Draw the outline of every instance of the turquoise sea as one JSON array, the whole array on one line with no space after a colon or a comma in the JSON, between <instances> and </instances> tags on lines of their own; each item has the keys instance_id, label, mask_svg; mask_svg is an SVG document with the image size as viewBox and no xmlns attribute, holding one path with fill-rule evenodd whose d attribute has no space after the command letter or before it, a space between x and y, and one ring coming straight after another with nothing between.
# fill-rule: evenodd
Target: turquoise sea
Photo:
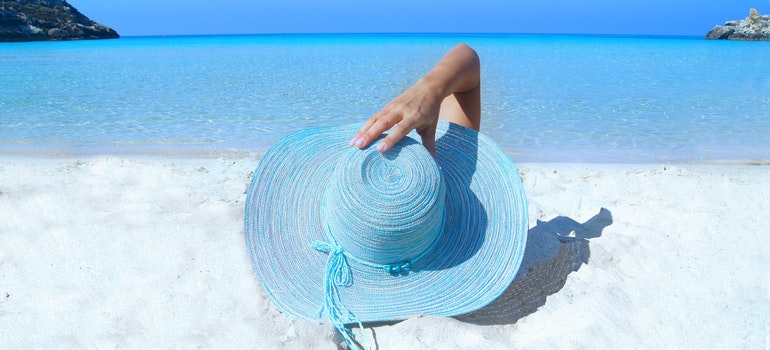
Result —
<instances>
[{"instance_id":1,"label":"turquoise sea","mask_svg":"<svg viewBox=\"0 0 770 350\"><path fill-rule=\"evenodd\" d=\"M161 37L126 37L115 40L0 44L0 154L25 155L78 155L111 154L205 155L260 154L281 137L304 128L362 122L425 73L449 48L462 41L477 49L482 61L483 130L510 151L515 161L657 162L770 159L770 43L709 41L700 38L549 35L334 35L264 35Z\"/></svg>"}]
</instances>

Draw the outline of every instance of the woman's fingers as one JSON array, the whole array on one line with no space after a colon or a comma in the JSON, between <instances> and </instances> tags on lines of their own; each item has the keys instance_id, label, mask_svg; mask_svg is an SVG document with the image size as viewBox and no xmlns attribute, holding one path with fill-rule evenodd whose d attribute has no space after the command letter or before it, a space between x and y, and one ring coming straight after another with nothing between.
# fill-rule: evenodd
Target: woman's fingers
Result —
<instances>
[{"instance_id":1,"label":"woman's fingers","mask_svg":"<svg viewBox=\"0 0 770 350\"><path fill-rule=\"evenodd\" d=\"M365 141L362 137L365 132L375 123L377 114L369 118L359 129L353 137L349 142L349 146L361 147Z\"/></svg>"},{"instance_id":2,"label":"woman's fingers","mask_svg":"<svg viewBox=\"0 0 770 350\"><path fill-rule=\"evenodd\" d=\"M369 118L349 142L349 146L364 148L368 146L383 133L388 132L387 136L382 138L375 147L378 151L383 152L388 150L410 132L416 129L423 139L423 144L431 153L435 155L435 140L431 139L434 135L440 109L441 100L434 100L441 95L433 93L431 89L426 88L425 84L412 86L388 104L380 111Z\"/></svg>"},{"instance_id":3,"label":"woman's fingers","mask_svg":"<svg viewBox=\"0 0 770 350\"><path fill-rule=\"evenodd\" d=\"M369 144L383 133L391 128L401 121L401 115L396 113L380 112L371 117L358 131L350 141L348 145L360 148L367 147Z\"/></svg>"},{"instance_id":4,"label":"woman's fingers","mask_svg":"<svg viewBox=\"0 0 770 350\"><path fill-rule=\"evenodd\" d=\"M407 125L406 126L407 122L403 122L395 125L391 128L387 136L378 142L376 146L377 151L382 152L388 151L388 150L410 132L413 128Z\"/></svg>"}]
</instances>

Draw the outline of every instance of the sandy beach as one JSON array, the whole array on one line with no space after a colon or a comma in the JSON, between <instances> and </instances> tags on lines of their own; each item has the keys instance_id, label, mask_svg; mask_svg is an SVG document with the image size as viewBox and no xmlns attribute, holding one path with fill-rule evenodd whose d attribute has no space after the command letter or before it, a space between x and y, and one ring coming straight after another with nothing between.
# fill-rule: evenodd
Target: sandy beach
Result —
<instances>
[{"instance_id":1,"label":"sandy beach","mask_svg":"<svg viewBox=\"0 0 770 350\"><path fill-rule=\"evenodd\" d=\"M770 165L732 164L577 164L519 163L529 204L528 246L520 274L505 294L483 310L456 318L418 316L396 323L369 325L367 332L379 349L506 349L581 348L764 349L770 345L770 244ZM201 348L256 349L336 349L339 343L329 322L295 320L282 315L269 301L254 275L244 246L243 211L246 189L258 159L246 158L221 159L124 156L118 157L49 158L0 156L0 348Z\"/></svg>"}]
</instances>

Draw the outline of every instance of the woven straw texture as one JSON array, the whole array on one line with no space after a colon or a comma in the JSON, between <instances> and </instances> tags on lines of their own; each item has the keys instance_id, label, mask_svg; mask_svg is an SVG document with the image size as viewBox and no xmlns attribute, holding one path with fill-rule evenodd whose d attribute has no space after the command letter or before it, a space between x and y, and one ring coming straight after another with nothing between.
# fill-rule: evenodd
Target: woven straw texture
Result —
<instances>
[{"instance_id":1,"label":"woven straw texture","mask_svg":"<svg viewBox=\"0 0 770 350\"><path fill-rule=\"evenodd\" d=\"M527 230L527 206L520 177L511 159L493 140L473 130L441 121L437 131L437 162L440 169L445 193L444 224L438 238L412 244L421 246L412 251L397 249L393 258L410 257L429 245L429 252L413 261L407 273L395 274L349 259L353 284L339 289L339 300L362 322L397 320L420 314L454 316L474 311L490 303L503 293L516 275L523 256ZM358 151L346 145L360 125L349 126L306 130L284 138L265 154L255 172L247 194L245 213L245 232L247 248L255 271L265 291L280 310L295 317L311 319L319 318L325 295L324 283L327 254L314 248L313 242L328 242L327 227L337 225L334 231L344 229L348 217L355 213L355 206L348 207L344 217L325 218L332 214L323 207L349 201L340 199L353 186L330 182L342 159L352 152L377 152L373 150ZM443 190L437 183L426 185L423 179L412 182L408 172L393 182L385 194L417 184L425 186L425 190ZM416 210L433 210L435 219L436 208L427 203L405 209L404 214ZM400 214L386 218L373 218L385 224L404 219ZM394 208L409 207L409 201L398 202L391 198ZM416 143L419 137L412 133L410 143ZM366 205L360 203L362 212L367 213ZM394 154L384 154L388 157L401 157ZM355 252L356 247L344 248ZM365 249L356 254L366 255ZM357 215L361 220L368 215Z\"/></svg>"}]
</instances>

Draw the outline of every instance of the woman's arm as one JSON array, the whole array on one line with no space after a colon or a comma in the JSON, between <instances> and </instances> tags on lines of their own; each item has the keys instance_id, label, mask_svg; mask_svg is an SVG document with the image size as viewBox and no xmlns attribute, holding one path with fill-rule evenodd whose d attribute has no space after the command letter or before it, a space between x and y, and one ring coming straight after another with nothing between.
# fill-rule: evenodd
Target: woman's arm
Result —
<instances>
[{"instance_id":1,"label":"woman's arm","mask_svg":"<svg viewBox=\"0 0 770 350\"><path fill-rule=\"evenodd\" d=\"M479 130L481 114L480 107L480 65L478 56L474 50L465 44L460 44L452 49L421 79L389 103L380 111L368 119L351 140L349 145L361 148L368 146L371 142L385 131L390 130L389 134L376 145L378 151L386 151L412 130L416 129L422 140L424 146L435 156L435 135L437 122L439 118Z\"/></svg>"}]
</instances>

